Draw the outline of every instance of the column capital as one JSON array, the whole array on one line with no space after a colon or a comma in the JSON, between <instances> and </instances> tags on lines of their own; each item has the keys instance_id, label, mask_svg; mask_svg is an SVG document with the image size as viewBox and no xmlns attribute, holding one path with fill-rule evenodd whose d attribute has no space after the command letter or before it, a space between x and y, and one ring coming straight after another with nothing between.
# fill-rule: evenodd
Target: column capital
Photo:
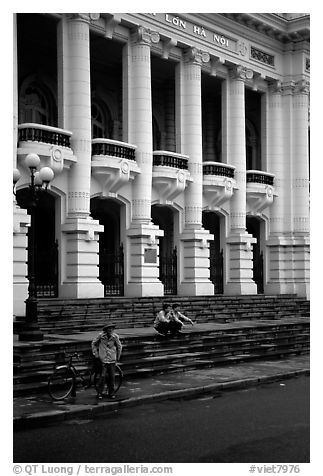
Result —
<instances>
[{"instance_id":1,"label":"column capital","mask_svg":"<svg viewBox=\"0 0 323 476\"><path fill-rule=\"evenodd\" d=\"M310 90L310 82L305 79L301 79L295 83L295 88L294 93L297 94L301 94L308 95Z\"/></svg>"},{"instance_id":2,"label":"column capital","mask_svg":"<svg viewBox=\"0 0 323 476\"><path fill-rule=\"evenodd\" d=\"M279 80L270 80L268 83L268 91L272 94L281 94L283 90L283 86L281 81Z\"/></svg>"},{"instance_id":3,"label":"column capital","mask_svg":"<svg viewBox=\"0 0 323 476\"><path fill-rule=\"evenodd\" d=\"M251 80L253 77L253 71L241 65L236 65L229 68L229 77L232 79L239 80L244 82L247 80Z\"/></svg>"},{"instance_id":4,"label":"column capital","mask_svg":"<svg viewBox=\"0 0 323 476\"><path fill-rule=\"evenodd\" d=\"M210 61L210 57L209 53L206 52L198 49L194 47L190 48L185 49L183 57L185 62L194 64L202 66L202 63L206 63Z\"/></svg>"},{"instance_id":5,"label":"column capital","mask_svg":"<svg viewBox=\"0 0 323 476\"><path fill-rule=\"evenodd\" d=\"M68 13L70 14L66 14L67 19L70 20L74 20L83 21L87 23L90 23L91 18L90 17L91 14L87 13Z\"/></svg>"},{"instance_id":6,"label":"column capital","mask_svg":"<svg viewBox=\"0 0 323 476\"><path fill-rule=\"evenodd\" d=\"M160 36L158 32L154 31L151 30L142 26L139 26L132 31L131 39L134 44L140 44L144 45L151 46L152 43L157 44L160 40Z\"/></svg>"},{"instance_id":7,"label":"column capital","mask_svg":"<svg viewBox=\"0 0 323 476\"><path fill-rule=\"evenodd\" d=\"M293 95L293 94L295 90L295 81L291 80L289 81L288 81L281 83L282 93L285 95Z\"/></svg>"}]
</instances>

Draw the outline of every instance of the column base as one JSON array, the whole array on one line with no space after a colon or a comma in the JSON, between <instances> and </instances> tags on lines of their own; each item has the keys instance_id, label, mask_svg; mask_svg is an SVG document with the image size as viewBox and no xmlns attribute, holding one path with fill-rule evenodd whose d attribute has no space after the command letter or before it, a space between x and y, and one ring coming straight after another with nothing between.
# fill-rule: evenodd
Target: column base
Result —
<instances>
[{"instance_id":1,"label":"column base","mask_svg":"<svg viewBox=\"0 0 323 476\"><path fill-rule=\"evenodd\" d=\"M68 218L62 228L62 279L59 286L59 296L73 298L98 298L104 296L104 287L99 280L99 258L98 254L99 250L99 233L103 231L104 227L90 217L84 218Z\"/></svg>"},{"instance_id":2,"label":"column base","mask_svg":"<svg viewBox=\"0 0 323 476\"><path fill-rule=\"evenodd\" d=\"M295 237L280 235L282 236L274 236L269 238L266 244L268 248L268 281L265 287L265 292L273 294L294 294L305 297L309 300L310 294L310 245L308 236L293 236Z\"/></svg>"},{"instance_id":3,"label":"column base","mask_svg":"<svg viewBox=\"0 0 323 476\"><path fill-rule=\"evenodd\" d=\"M252 244L256 242L256 239L251 235L245 232L238 232L228 237L227 241L228 247L228 256L229 256L226 282L224 286L224 295L230 295L257 294L257 286L253 278L253 259Z\"/></svg>"},{"instance_id":4,"label":"column base","mask_svg":"<svg viewBox=\"0 0 323 476\"><path fill-rule=\"evenodd\" d=\"M180 264L181 262L178 290L178 294L184 296L214 295L214 286L210 279L210 272L209 268L210 264L209 257L209 241L213 240L213 235L209 233L209 231L202 228L197 230L191 229L187 229L180 235Z\"/></svg>"},{"instance_id":5,"label":"column base","mask_svg":"<svg viewBox=\"0 0 323 476\"><path fill-rule=\"evenodd\" d=\"M125 295L132 297L163 296L164 292L164 287L159 278L159 251L158 238L163 235L163 231L157 226L151 223L136 223L135 221L127 231L128 246L127 247L127 253L125 257L125 268L129 272L125 285Z\"/></svg>"}]
</instances>

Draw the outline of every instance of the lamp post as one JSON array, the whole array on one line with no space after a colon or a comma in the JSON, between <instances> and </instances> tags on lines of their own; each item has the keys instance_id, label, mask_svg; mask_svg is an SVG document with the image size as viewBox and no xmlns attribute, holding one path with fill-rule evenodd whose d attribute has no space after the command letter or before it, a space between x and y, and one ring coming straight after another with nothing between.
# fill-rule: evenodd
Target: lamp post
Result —
<instances>
[{"instance_id":1,"label":"lamp post","mask_svg":"<svg viewBox=\"0 0 323 476\"><path fill-rule=\"evenodd\" d=\"M52 169L48 167L44 167L37 171L41 160L37 154L31 153L26 156L25 163L30 171L29 200L30 222L30 226L28 234L28 278L29 282L28 291L28 296L26 300L26 316L25 323L19 335L19 340L24 341L37 341L43 339L43 334L38 323L38 307L36 281L35 277L36 261L36 245L35 218L37 203L42 193L46 192L50 182L54 177L54 173ZM14 169L13 177L14 185L15 186L20 177L20 172L16 169Z\"/></svg>"}]
</instances>

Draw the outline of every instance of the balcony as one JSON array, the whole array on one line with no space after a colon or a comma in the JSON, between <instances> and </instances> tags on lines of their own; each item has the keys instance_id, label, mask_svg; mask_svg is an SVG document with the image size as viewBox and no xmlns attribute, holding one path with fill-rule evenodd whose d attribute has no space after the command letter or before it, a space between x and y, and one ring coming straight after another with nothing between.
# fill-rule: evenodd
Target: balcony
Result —
<instances>
[{"instance_id":1,"label":"balcony","mask_svg":"<svg viewBox=\"0 0 323 476\"><path fill-rule=\"evenodd\" d=\"M152 177L153 187L157 192L160 205L161 204L172 204L174 199L181 193L184 191L188 184L192 181L188 168L188 156L167 151L153 151L153 166Z\"/></svg>"},{"instance_id":2,"label":"balcony","mask_svg":"<svg viewBox=\"0 0 323 476\"><path fill-rule=\"evenodd\" d=\"M51 167L56 175L62 172L64 168L69 169L71 165L77 161L70 146L70 139L72 135L72 132L51 126L33 123L26 123L18 125L18 148L17 152L18 156L18 160L23 159L28 154L32 152L38 154L41 160L41 167L47 166Z\"/></svg>"},{"instance_id":3,"label":"balcony","mask_svg":"<svg viewBox=\"0 0 323 476\"><path fill-rule=\"evenodd\" d=\"M92 161L91 166L93 175L102 188L102 194L112 196L118 192L122 186L134 179L140 172L140 170L135 159L135 154L136 146L131 144L126 143L109 139L100 138L92 139Z\"/></svg>"},{"instance_id":4,"label":"balcony","mask_svg":"<svg viewBox=\"0 0 323 476\"><path fill-rule=\"evenodd\" d=\"M261 213L264 209L272 204L275 196L276 196L274 184L274 174L257 170L247 170L247 203L250 208L250 212L257 214Z\"/></svg>"},{"instance_id":5,"label":"balcony","mask_svg":"<svg viewBox=\"0 0 323 476\"><path fill-rule=\"evenodd\" d=\"M235 167L227 164L210 161L205 161L203 164L203 194L208 210L214 210L218 208L231 198L236 188L236 181L234 177Z\"/></svg>"}]
</instances>

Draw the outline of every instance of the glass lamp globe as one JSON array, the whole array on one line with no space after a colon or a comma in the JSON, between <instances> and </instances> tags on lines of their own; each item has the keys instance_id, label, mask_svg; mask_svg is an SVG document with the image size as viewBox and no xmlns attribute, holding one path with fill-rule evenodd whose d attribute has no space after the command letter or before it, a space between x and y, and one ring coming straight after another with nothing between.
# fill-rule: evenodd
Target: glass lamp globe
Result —
<instances>
[{"instance_id":1,"label":"glass lamp globe","mask_svg":"<svg viewBox=\"0 0 323 476\"><path fill-rule=\"evenodd\" d=\"M44 167L40 169L39 176L40 180L46 184L48 184L54 178L54 174L53 170L49 167Z\"/></svg>"},{"instance_id":2,"label":"glass lamp globe","mask_svg":"<svg viewBox=\"0 0 323 476\"><path fill-rule=\"evenodd\" d=\"M31 153L26 156L25 161L26 165L31 169L35 169L39 166L40 162L40 159L38 155L33 153Z\"/></svg>"},{"instance_id":3,"label":"glass lamp globe","mask_svg":"<svg viewBox=\"0 0 323 476\"><path fill-rule=\"evenodd\" d=\"M19 170L15 168L14 170L13 168L13 183L16 184L20 178L21 176L20 172Z\"/></svg>"}]
</instances>

